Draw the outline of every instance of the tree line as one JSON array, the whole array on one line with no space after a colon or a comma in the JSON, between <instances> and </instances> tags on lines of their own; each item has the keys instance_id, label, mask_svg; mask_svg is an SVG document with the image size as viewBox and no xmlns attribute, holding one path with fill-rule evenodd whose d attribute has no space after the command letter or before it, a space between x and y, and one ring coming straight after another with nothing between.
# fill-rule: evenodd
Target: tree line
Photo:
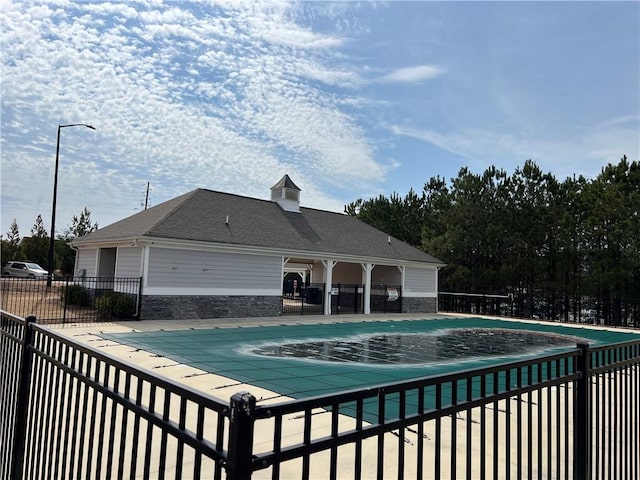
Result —
<instances>
[{"instance_id":1,"label":"tree line","mask_svg":"<svg viewBox=\"0 0 640 480\"><path fill-rule=\"evenodd\" d=\"M359 199L345 206L345 212L408 243L429 253L447 264L440 272L439 287L440 292L456 292L509 295L526 317L538 311L547 318L574 320L594 315L604 323L614 325L626 324L629 319L640 326L640 164L636 161L630 162L625 156L616 164L608 164L595 179L572 176L560 182L552 173L545 173L530 159L511 174L492 166L479 175L463 167L451 181L432 176L419 194L412 189L403 197L396 193L365 200Z\"/></svg>"},{"instance_id":2,"label":"tree line","mask_svg":"<svg viewBox=\"0 0 640 480\"><path fill-rule=\"evenodd\" d=\"M30 236L21 237L16 220L13 220L9 230L6 234L6 238L2 238L0 242L0 255L3 262L14 260L35 262L49 271L48 256L50 237L44 227L42 215L38 214L34 223L30 230ZM64 275L73 275L75 260L75 253L68 244L71 240L85 235L98 229L98 224L91 221L90 212L86 206L79 215L73 215L71 223L61 234L57 236L54 245L53 271L58 271Z\"/></svg>"}]
</instances>

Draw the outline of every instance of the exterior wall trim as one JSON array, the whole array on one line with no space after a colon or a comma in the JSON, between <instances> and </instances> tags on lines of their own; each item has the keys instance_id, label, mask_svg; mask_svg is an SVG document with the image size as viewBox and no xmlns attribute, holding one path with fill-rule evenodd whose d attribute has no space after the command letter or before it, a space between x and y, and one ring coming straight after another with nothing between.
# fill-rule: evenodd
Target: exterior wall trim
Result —
<instances>
[{"instance_id":1,"label":"exterior wall trim","mask_svg":"<svg viewBox=\"0 0 640 480\"><path fill-rule=\"evenodd\" d=\"M145 287L143 291L143 296L276 296L280 297L282 293L281 289L260 289L238 288L190 288L168 287Z\"/></svg>"},{"instance_id":2,"label":"exterior wall trim","mask_svg":"<svg viewBox=\"0 0 640 480\"><path fill-rule=\"evenodd\" d=\"M438 295L437 292L406 292L403 290L402 294L405 298L409 297L410 298L437 298Z\"/></svg>"}]
</instances>

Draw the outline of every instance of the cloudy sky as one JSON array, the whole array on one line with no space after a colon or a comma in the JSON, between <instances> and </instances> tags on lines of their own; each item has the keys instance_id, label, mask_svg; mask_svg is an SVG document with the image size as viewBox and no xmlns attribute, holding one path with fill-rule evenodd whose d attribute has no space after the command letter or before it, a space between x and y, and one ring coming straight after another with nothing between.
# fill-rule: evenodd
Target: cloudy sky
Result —
<instances>
[{"instance_id":1,"label":"cloudy sky","mask_svg":"<svg viewBox=\"0 0 640 480\"><path fill-rule=\"evenodd\" d=\"M617 163L624 153L633 161L640 158L640 2L447 2L310 2L213 0L200 2L148 0L120 2L0 0L1 44L1 233L6 234L14 217L24 237L40 213L49 230L57 128L59 124L88 123L97 128L71 127L61 129L59 181L56 230L59 234L86 205L101 227L139 211L149 181L151 206L199 187L268 199L270 187L286 172L302 188L302 205L338 211L356 198L420 189L432 176L455 177L462 166L479 173L492 164L511 172L529 158L561 179L575 173L594 178L606 163Z\"/></svg>"}]
</instances>

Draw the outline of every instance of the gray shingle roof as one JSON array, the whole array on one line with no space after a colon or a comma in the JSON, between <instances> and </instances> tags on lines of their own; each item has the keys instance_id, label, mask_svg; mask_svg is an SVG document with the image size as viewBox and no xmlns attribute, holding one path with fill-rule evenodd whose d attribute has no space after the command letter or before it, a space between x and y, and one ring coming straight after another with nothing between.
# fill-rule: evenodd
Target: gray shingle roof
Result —
<instances>
[{"instance_id":1,"label":"gray shingle roof","mask_svg":"<svg viewBox=\"0 0 640 480\"><path fill-rule=\"evenodd\" d=\"M284 211L274 202L202 189L197 189L93 232L73 242L75 245L98 243L144 237L161 238L246 246L284 249L292 252L303 251L324 254L337 254L442 264L439 260L411 246L392 237L389 244L387 234L355 218L343 214L302 207L299 213Z\"/></svg>"}]
</instances>

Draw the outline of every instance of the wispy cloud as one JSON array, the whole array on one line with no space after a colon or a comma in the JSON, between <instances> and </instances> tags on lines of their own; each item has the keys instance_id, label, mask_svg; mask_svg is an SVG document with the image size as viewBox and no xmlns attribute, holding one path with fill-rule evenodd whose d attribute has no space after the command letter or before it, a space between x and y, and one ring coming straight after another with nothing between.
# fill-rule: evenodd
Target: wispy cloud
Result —
<instances>
[{"instance_id":1,"label":"wispy cloud","mask_svg":"<svg viewBox=\"0 0 640 480\"><path fill-rule=\"evenodd\" d=\"M632 128L638 130L640 126L640 114L633 114L631 115L626 115L620 116L606 120L594 126L594 130L598 130L609 129L612 127L627 126L624 128Z\"/></svg>"},{"instance_id":2,"label":"wispy cloud","mask_svg":"<svg viewBox=\"0 0 640 480\"><path fill-rule=\"evenodd\" d=\"M629 128L613 128L634 118L630 117L623 122L609 121L587 130L579 139L573 138L558 140L536 137L528 137L482 129L465 128L456 131L440 132L430 129L422 129L396 125L389 126L389 131L396 135L409 137L420 140L466 159L464 162L476 170L481 170L491 165L502 166L509 170L521 165L525 159L534 159L544 170L556 172L559 179L576 174L582 174L588 177L596 176L604 164L617 162L624 154L632 160L640 159L640 147L637 130ZM601 128L606 124L610 128Z\"/></svg>"},{"instance_id":3,"label":"wispy cloud","mask_svg":"<svg viewBox=\"0 0 640 480\"><path fill-rule=\"evenodd\" d=\"M437 65L419 65L417 66L407 67L398 69L380 78L379 81L385 83L418 83L438 77L446 73L446 69Z\"/></svg>"},{"instance_id":4,"label":"wispy cloud","mask_svg":"<svg viewBox=\"0 0 640 480\"><path fill-rule=\"evenodd\" d=\"M484 157L488 155L501 156L507 154L522 154L523 145L510 135L497 133L491 131L479 129L466 129L443 133L427 128L423 129L393 125L388 129L396 135L411 137L429 143L449 152L471 159L475 157Z\"/></svg>"}]
</instances>

